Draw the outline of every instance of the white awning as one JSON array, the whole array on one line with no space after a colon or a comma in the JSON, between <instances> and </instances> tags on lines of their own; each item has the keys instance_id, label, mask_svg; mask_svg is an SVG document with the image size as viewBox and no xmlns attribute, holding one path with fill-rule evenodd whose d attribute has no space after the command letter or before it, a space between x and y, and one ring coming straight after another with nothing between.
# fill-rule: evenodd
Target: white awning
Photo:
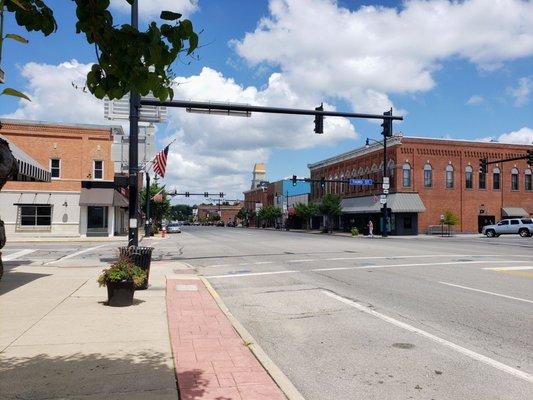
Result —
<instances>
[{"instance_id":1,"label":"white awning","mask_svg":"<svg viewBox=\"0 0 533 400\"><path fill-rule=\"evenodd\" d=\"M392 213L417 213L426 211L425 207L420 197L417 193L394 193L387 196L387 205L391 210ZM376 196L362 196L360 197L348 198L342 199L341 204L342 212L354 214L380 213L382 206L379 201L376 201Z\"/></svg>"},{"instance_id":2,"label":"white awning","mask_svg":"<svg viewBox=\"0 0 533 400\"><path fill-rule=\"evenodd\" d=\"M502 217L508 218L517 217L529 217L529 213L524 209L519 207L504 207L506 208L502 208Z\"/></svg>"},{"instance_id":3,"label":"white awning","mask_svg":"<svg viewBox=\"0 0 533 400\"><path fill-rule=\"evenodd\" d=\"M10 179L8 180L21 181L26 181L30 180L35 181L49 182L51 179L51 173L44 168L36 161L27 154L6 137L0 134L0 138L1 138L7 141L10 149L17 162L18 168L18 174Z\"/></svg>"}]
</instances>

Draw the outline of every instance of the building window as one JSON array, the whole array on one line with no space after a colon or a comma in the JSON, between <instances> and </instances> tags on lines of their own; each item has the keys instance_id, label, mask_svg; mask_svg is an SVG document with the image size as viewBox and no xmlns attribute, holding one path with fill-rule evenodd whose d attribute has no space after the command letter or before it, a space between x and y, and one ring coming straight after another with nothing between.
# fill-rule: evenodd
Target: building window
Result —
<instances>
[{"instance_id":1,"label":"building window","mask_svg":"<svg viewBox=\"0 0 533 400\"><path fill-rule=\"evenodd\" d=\"M452 165L448 165L446 168L446 188L450 189L453 188L454 188L454 170Z\"/></svg>"},{"instance_id":2,"label":"building window","mask_svg":"<svg viewBox=\"0 0 533 400\"><path fill-rule=\"evenodd\" d=\"M519 172L517 168L512 168L511 173L511 190L514 191L518 191L519 189Z\"/></svg>"},{"instance_id":3,"label":"building window","mask_svg":"<svg viewBox=\"0 0 533 400\"><path fill-rule=\"evenodd\" d=\"M525 190L527 191L531 191L532 189L532 173L531 169L526 169L525 172Z\"/></svg>"},{"instance_id":4,"label":"building window","mask_svg":"<svg viewBox=\"0 0 533 400\"><path fill-rule=\"evenodd\" d=\"M410 187L411 185L411 167L409 163L405 163L402 168L403 178L403 187Z\"/></svg>"},{"instance_id":5,"label":"building window","mask_svg":"<svg viewBox=\"0 0 533 400\"><path fill-rule=\"evenodd\" d=\"M467 166L465 169L465 188L468 189L472 189L473 187L473 170L471 166Z\"/></svg>"},{"instance_id":6,"label":"building window","mask_svg":"<svg viewBox=\"0 0 533 400\"><path fill-rule=\"evenodd\" d=\"M51 178L54 179L59 179L61 175L60 171L61 167L60 159L50 159L50 166Z\"/></svg>"},{"instance_id":7,"label":"building window","mask_svg":"<svg viewBox=\"0 0 533 400\"><path fill-rule=\"evenodd\" d=\"M104 179L103 178L103 161L101 160L94 160L93 165L93 179L98 180Z\"/></svg>"},{"instance_id":8,"label":"building window","mask_svg":"<svg viewBox=\"0 0 533 400\"><path fill-rule=\"evenodd\" d=\"M498 168L494 168L493 171L493 190L499 190L500 188L500 169Z\"/></svg>"},{"instance_id":9,"label":"building window","mask_svg":"<svg viewBox=\"0 0 533 400\"><path fill-rule=\"evenodd\" d=\"M432 168L430 164L425 164L424 169L424 187L428 188L432 187Z\"/></svg>"},{"instance_id":10,"label":"building window","mask_svg":"<svg viewBox=\"0 0 533 400\"><path fill-rule=\"evenodd\" d=\"M19 227L22 228L41 227L45 228L51 226L52 205L20 205L18 210L20 218L19 223Z\"/></svg>"},{"instance_id":11,"label":"building window","mask_svg":"<svg viewBox=\"0 0 533 400\"><path fill-rule=\"evenodd\" d=\"M480 171L479 174L479 189L486 189L486 174Z\"/></svg>"}]
</instances>

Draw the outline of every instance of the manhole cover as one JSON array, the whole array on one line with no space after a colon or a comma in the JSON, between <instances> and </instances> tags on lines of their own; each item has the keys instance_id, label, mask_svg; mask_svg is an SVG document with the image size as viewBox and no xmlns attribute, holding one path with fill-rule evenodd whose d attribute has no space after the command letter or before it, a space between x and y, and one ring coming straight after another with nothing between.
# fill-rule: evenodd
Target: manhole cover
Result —
<instances>
[{"instance_id":1,"label":"manhole cover","mask_svg":"<svg viewBox=\"0 0 533 400\"><path fill-rule=\"evenodd\" d=\"M198 291L198 289L197 285L193 284L189 285L182 284L179 284L175 285L175 290L178 291Z\"/></svg>"},{"instance_id":2,"label":"manhole cover","mask_svg":"<svg viewBox=\"0 0 533 400\"><path fill-rule=\"evenodd\" d=\"M409 343L393 343L392 346L397 348L404 349L410 349L414 347L414 345Z\"/></svg>"}]
</instances>

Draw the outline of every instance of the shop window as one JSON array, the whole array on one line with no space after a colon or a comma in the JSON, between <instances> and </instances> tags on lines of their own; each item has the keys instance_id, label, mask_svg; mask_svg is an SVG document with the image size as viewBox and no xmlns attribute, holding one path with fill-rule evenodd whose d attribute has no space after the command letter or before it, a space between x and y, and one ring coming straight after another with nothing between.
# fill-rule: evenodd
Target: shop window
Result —
<instances>
[{"instance_id":1,"label":"shop window","mask_svg":"<svg viewBox=\"0 0 533 400\"><path fill-rule=\"evenodd\" d=\"M493 171L493 190L499 190L500 188L500 169L498 168L494 168Z\"/></svg>"},{"instance_id":2,"label":"shop window","mask_svg":"<svg viewBox=\"0 0 533 400\"><path fill-rule=\"evenodd\" d=\"M407 216L403 218L403 226L405 230L411 230L412 228L412 218L409 216Z\"/></svg>"},{"instance_id":3,"label":"shop window","mask_svg":"<svg viewBox=\"0 0 533 400\"><path fill-rule=\"evenodd\" d=\"M51 225L52 205L20 205L18 208L19 219L18 220L18 228L30 228L34 227L49 228Z\"/></svg>"},{"instance_id":4,"label":"shop window","mask_svg":"<svg viewBox=\"0 0 533 400\"><path fill-rule=\"evenodd\" d=\"M446 188L450 189L454 188L454 170L452 165L447 165L445 173L446 181Z\"/></svg>"},{"instance_id":5,"label":"shop window","mask_svg":"<svg viewBox=\"0 0 533 400\"><path fill-rule=\"evenodd\" d=\"M101 160L94 160L93 163L93 179L98 180L104 179L103 178L103 161Z\"/></svg>"},{"instance_id":6,"label":"shop window","mask_svg":"<svg viewBox=\"0 0 533 400\"><path fill-rule=\"evenodd\" d=\"M473 187L473 170L471 166L467 166L465 169L465 188L468 189L472 189Z\"/></svg>"},{"instance_id":7,"label":"shop window","mask_svg":"<svg viewBox=\"0 0 533 400\"><path fill-rule=\"evenodd\" d=\"M60 159L56 159L50 159L50 166L51 178L54 179L59 179L61 175L61 164Z\"/></svg>"},{"instance_id":8,"label":"shop window","mask_svg":"<svg viewBox=\"0 0 533 400\"><path fill-rule=\"evenodd\" d=\"M532 189L532 173L531 169L526 169L525 172L525 190L527 191L531 191Z\"/></svg>"},{"instance_id":9,"label":"shop window","mask_svg":"<svg viewBox=\"0 0 533 400\"><path fill-rule=\"evenodd\" d=\"M511 173L511 190L514 191L518 191L519 189L519 172L517 168L512 168Z\"/></svg>"},{"instance_id":10,"label":"shop window","mask_svg":"<svg viewBox=\"0 0 533 400\"><path fill-rule=\"evenodd\" d=\"M432 168L430 164L425 164L424 169L424 187L429 188L433 187L432 186Z\"/></svg>"},{"instance_id":11,"label":"shop window","mask_svg":"<svg viewBox=\"0 0 533 400\"><path fill-rule=\"evenodd\" d=\"M410 187L411 185L411 167L409 163L405 163L402 168L403 186L404 187Z\"/></svg>"}]
</instances>

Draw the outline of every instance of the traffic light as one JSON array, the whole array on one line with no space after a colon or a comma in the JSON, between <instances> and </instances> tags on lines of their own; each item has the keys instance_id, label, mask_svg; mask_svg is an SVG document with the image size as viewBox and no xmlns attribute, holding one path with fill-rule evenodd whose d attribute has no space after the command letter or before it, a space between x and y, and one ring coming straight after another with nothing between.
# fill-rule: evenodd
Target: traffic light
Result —
<instances>
[{"instance_id":1,"label":"traffic light","mask_svg":"<svg viewBox=\"0 0 533 400\"><path fill-rule=\"evenodd\" d=\"M386 139L387 136L388 137L392 137L393 134L392 129L392 120L390 119L383 119L383 123L381 125L383 129L382 133ZM392 116L392 107L390 110L383 113L383 115L390 116Z\"/></svg>"},{"instance_id":2,"label":"traffic light","mask_svg":"<svg viewBox=\"0 0 533 400\"><path fill-rule=\"evenodd\" d=\"M220 198L223 198L224 197L224 193L222 192L220 192L219 195Z\"/></svg>"},{"instance_id":3,"label":"traffic light","mask_svg":"<svg viewBox=\"0 0 533 400\"><path fill-rule=\"evenodd\" d=\"M324 116L322 115L315 115L315 117L314 121L315 125L314 132L318 134L323 134L323 126ZM321 106L315 108L316 111L323 111L323 103L321 103Z\"/></svg>"},{"instance_id":4,"label":"traffic light","mask_svg":"<svg viewBox=\"0 0 533 400\"><path fill-rule=\"evenodd\" d=\"M529 166L533 166L533 149L530 149L526 152L528 152L528 157L527 162Z\"/></svg>"},{"instance_id":5,"label":"traffic light","mask_svg":"<svg viewBox=\"0 0 533 400\"><path fill-rule=\"evenodd\" d=\"M325 181L325 177L322 177L320 180L320 186L321 188L325 188L326 183Z\"/></svg>"},{"instance_id":6,"label":"traffic light","mask_svg":"<svg viewBox=\"0 0 533 400\"><path fill-rule=\"evenodd\" d=\"M189 197L190 195L190 193L189 192L185 192L185 197Z\"/></svg>"},{"instance_id":7,"label":"traffic light","mask_svg":"<svg viewBox=\"0 0 533 400\"><path fill-rule=\"evenodd\" d=\"M292 186L296 186L297 184L297 177L298 176L294 175L292 177Z\"/></svg>"},{"instance_id":8,"label":"traffic light","mask_svg":"<svg viewBox=\"0 0 533 400\"><path fill-rule=\"evenodd\" d=\"M209 193L208 192L204 192L204 196L205 198L209 197Z\"/></svg>"},{"instance_id":9,"label":"traffic light","mask_svg":"<svg viewBox=\"0 0 533 400\"><path fill-rule=\"evenodd\" d=\"M482 158L481 160L480 158L479 171L480 173L485 174L487 173L488 169L488 162L487 158Z\"/></svg>"}]
</instances>

